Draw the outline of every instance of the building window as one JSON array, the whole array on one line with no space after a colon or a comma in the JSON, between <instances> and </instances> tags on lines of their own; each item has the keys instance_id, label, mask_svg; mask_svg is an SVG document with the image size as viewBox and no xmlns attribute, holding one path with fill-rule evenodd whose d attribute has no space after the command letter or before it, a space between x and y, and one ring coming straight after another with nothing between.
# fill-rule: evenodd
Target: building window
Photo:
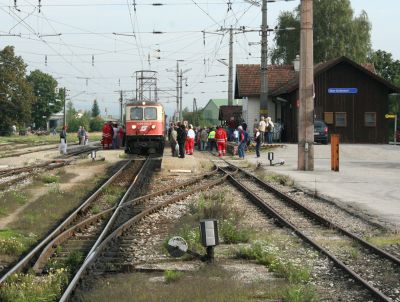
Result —
<instances>
[{"instance_id":1,"label":"building window","mask_svg":"<svg viewBox=\"0 0 400 302\"><path fill-rule=\"evenodd\" d=\"M368 127L376 127L376 112L365 112L365 126Z\"/></svg>"},{"instance_id":2,"label":"building window","mask_svg":"<svg viewBox=\"0 0 400 302\"><path fill-rule=\"evenodd\" d=\"M347 125L347 113L345 112L336 112L335 115L335 126L338 127L346 127Z\"/></svg>"},{"instance_id":3,"label":"building window","mask_svg":"<svg viewBox=\"0 0 400 302\"><path fill-rule=\"evenodd\" d=\"M334 124L334 116L333 112L324 112L324 120L326 124Z\"/></svg>"}]
</instances>

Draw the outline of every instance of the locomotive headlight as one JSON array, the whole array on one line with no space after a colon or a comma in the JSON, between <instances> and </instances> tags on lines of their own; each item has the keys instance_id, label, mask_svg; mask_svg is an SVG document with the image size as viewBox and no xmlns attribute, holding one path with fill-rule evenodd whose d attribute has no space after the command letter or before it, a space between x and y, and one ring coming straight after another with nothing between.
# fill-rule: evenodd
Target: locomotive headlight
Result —
<instances>
[{"instance_id":1,"label":"locomotive headlight","mask_svg":"<svg viewBox=\"0 0 400 302\"><path fill-rule=\"evenodd\" d=\"M131 129L136 129L138 127L135 125L130 126L133 128Z\"/></svg>"},{"instance_id":2,"label":"locomotive headlight","mask_svg":"<svg viewBox=\"0 0 400 302\"><path fill-rule=\"evenodd\" d=\"M152 125L151 128L151 129L155 129L156 127L156 125Z\"/></svg>"}]
</instances>

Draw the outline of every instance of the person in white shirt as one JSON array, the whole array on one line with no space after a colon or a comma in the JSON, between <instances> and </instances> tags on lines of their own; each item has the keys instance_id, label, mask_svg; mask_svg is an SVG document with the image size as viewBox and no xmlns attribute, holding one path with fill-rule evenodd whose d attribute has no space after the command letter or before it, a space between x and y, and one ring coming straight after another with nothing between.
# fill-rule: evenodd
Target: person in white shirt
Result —
<instances>
[{"instance_id":1,"label":"person in white shirt","mask_svg":"<svg viewBox=\"0 0 400 302\"><path fill-rule=\"evenodd\" d=\"M266 134L265 136L266 128L266 124L264 116L261 116L261 120L260 120L258 129L260 133L261 137L261 144L265 143L266 141Z\"/></svg>"},{"instance_id":2,"label":"person in white shirt","mask_svg":"<svg viewBox=\"0 0 400 302\"><path fill-rule=\"evenodd\" d=\"M189 125L189 128L187 133L188 141L187 140L188 146L188 155L193 155L194 150L195 132L193 129L193 125Z\"/></svg>"}]
</instances>

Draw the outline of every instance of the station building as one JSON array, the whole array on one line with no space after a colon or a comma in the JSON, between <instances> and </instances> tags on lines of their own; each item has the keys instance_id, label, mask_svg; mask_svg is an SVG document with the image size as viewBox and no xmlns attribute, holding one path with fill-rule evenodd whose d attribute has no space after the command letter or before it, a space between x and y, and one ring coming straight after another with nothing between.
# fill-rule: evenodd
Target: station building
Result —
<instances>
[{"instance_id":1,"label":"station building","mask_svg":"<svg viewBox=\"0 0 400 302\"><path fill-rule=\"evenodd\" d=\"M385 116L388 112L389 94L400 93L400 89L376 74L373 64L358 64L346 57L341 57L323 63L317 64L314 68L314 92L315 96L314 113L315 119L323 120L327 125L330 133L340 134L341 142L350 143L388 143L389 123ZM297 58L292 65L268 65L268 103L269 115L273 121L280 121L284 124L283 141L296 143L298 132L297 128L299 100L299 59ZM243 98L243 118L249 127L249 131L253 131L254 120L260 118L260 65L236 65L235 98Z\"/></svg>"}]
</instances>

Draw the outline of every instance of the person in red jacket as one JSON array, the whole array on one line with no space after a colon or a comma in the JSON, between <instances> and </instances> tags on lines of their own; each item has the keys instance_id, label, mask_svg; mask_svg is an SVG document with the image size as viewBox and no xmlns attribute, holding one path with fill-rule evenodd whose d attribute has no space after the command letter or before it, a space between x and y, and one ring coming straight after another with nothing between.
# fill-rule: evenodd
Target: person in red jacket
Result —
<instances>
[{"instance_id":1,"label":"person in red jacket","mask_svg":"<svg viewBox=\"0 0 400 302\"><path fill-rule=\"evenodd\" d=\"M103 149L110 149L110 145L112 144L112 134L111 136L112 131L111 122L107 122L109 123L105 123L102 130L103 134L102 135L102 140L101 142L103 146Z\"/></svg>"},{"instance_id":2,"label":"person in red jacket","mask_svg":"<svg viewBox=\"0 0 400 302\"><path fill-rule=\"evenodd\" d=\"M226 152L226 149L227 135L224 129L220 126L218 126L217 129L215 136L215 140L216 140L219 157L224 156L225 156Z\"/></svg>"}]
</instances>

